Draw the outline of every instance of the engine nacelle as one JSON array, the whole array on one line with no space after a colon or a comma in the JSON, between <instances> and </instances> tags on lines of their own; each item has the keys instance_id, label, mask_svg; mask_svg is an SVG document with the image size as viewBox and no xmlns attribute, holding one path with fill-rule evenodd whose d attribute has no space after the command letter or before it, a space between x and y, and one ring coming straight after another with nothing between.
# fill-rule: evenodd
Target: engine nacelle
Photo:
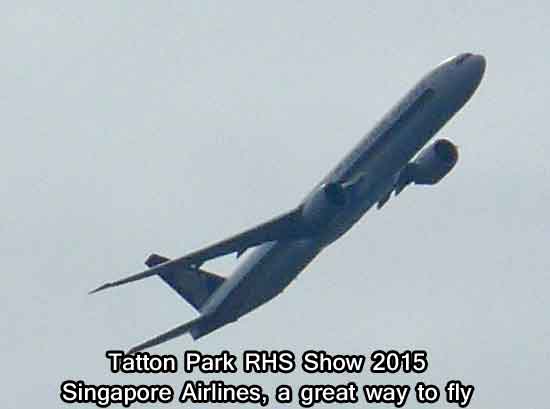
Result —
<instances>
[{"instance_id":1,"label":"engine nacelle","mask_svg":"<svg viewBox=\"0 0 550 409\"><path fill-rule=\"evenodd\" d=\"M305 224L314 230L321 228L333 219L342 207L343 208L348 202L348 196L344 187L339 183L328 183L321 186L316 192L312 194L302 207L302 217Z\"/></svg>"},{"instance_id":2,"label":"engine nacelle","mask_svg":"<svg viewBox=\"0 0 550 409\"><path fill-rule=\"evenodd\" d=\"M411 176L412 180L415 184L426 185L432 185L438 183L442 178L448 174L458 161L458 148L452 143L445 139L440 139L421 152L419 156L412 162Z\"/></svg>"}]
</instances>

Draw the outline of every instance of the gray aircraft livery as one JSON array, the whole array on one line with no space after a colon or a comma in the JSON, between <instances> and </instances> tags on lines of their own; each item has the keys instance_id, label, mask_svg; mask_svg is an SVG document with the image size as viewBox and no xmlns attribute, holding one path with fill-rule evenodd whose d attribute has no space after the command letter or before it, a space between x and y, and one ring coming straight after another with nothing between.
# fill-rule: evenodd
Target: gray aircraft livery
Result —
<instances>
[{"instance_id":1,"label":"gray aircraft livery","mask_svg":"<svg viewBox=\"0 0 550 409\"><path fill-rule=\"evenodd\" d=\"M464 53L444 61L422 78L375 126L343 160L323 179L313 189L296 208L255 227L177 259L170 259L154 254L146 260L147 270L101 286L90 292L95 292L152 276L156 274L200 313L198 317L131 349L129 354L153 346L188 332L197 339L237 319L278 295L324 248L344 234L375 204L381 209L393 193L397 195L410 184L434 185L450 172L458 160L458 152L455 145L444 139L437 140L417 155L419 151L434 135L469 99L477 88L484 74L486 64L484 56ZM234 252L238 257L253 247L230 277L225 278L200 268L203 262Z\"/></svg>"}]
</instances>

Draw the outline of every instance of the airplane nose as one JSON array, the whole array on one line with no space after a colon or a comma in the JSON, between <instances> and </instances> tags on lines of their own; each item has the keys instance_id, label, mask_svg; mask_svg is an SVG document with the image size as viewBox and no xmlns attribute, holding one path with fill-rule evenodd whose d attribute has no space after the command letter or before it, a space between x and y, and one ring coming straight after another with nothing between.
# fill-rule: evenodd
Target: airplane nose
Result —
<instances>
[{"instance_id":1,"label":"airplane nose","mask_svg":"<svg viewBox=\"0 0 550 409\"><path fill-rule=\"evenodd\" d=\"M470 54L464 62L464 71L466 83L470 83L474 91L482 80L485 71L486 65L486 60L483 55L474 54Z\"/></svg>"},{"instance_id":2,"label":"airplane nose","mask_svg":"<svg viewBox=\"0 0 550 409\"><path fill-rule=\"evenodd\" d=\"M470 62L469 63L473 66L473 70L477 72L480 77L482 77L485 71L486 65L486 60L484 56L480 55L474 55L469 58Z\"/></svg>"},{"instance_id":3,"label":"airplane nose","mask_svg":"<svg viewBox=\"0 0 550 409\"><path fill-rule=\"evenodd\" d=\"M480 84L485 72L486 66L486 60L483 55L470 53L463 53L446 60L438 66L429 75L430 85L435 89L437 94L443 95L456 105L453 109L457 110L471 97Z\"/></svg>"},{"instance_id":4,"label":"airplane nose","mask_svg":"<svg viewBox=\"0 0 550 409\"><path fill-rule=\"evenodd\" d=\"M463 53L456 57L454 63L458 66L465 66L467 70L471 77L475 78L479 77L480 79L483 75L485 70L486 65L486 61L484 56L476 54L468 53Z\"/></svg>"},{"instance_id":5,"label":"airplane nose","mask_svg":"<svg viewBox=\"0 0 550 409\"><path fill-rule=\"evenodd\" d=\"M474 54L468 58L468 69L470 72L470 76L480 82L485 72L485 67L487 66L487 62L485 59L485 57L479 54Z\"/></svg>"}]
</instances>

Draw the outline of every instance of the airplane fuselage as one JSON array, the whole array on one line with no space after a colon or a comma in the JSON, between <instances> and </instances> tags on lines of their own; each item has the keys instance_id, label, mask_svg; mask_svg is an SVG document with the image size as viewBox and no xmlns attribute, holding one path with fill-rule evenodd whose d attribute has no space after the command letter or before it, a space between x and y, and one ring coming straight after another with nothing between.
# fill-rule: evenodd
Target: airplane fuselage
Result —
<instances>
[{"instance_id":1,"label":"airplane fuselage","mask_svg":"<svg viewBox=\"0 0 550 409\"><path fill-rule=\"evenodd\" d=\"M392 189L395 175L403 169L419 151L468 100L479 85L485 69L485 62L482 56L463 54L443 62L419 81L375 126L360 142L304 199L304 204L323 184L360 177L353 187L350 200L338 215L317 234L309 238L264 243L246 254L232 275L218 288L201 308L201 313L209 317L191 330L194 339L203 336L251 311L281 293L304 268L328 245L348 231L367 211Z\"/></svg>"}]
</instances>

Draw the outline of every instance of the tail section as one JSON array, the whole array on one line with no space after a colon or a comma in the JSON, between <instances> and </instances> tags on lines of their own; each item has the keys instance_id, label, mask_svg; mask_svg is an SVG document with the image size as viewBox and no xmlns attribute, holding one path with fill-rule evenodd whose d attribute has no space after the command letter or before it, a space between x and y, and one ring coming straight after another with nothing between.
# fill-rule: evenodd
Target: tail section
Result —
<instances>
[{"instance_id":1,"label":"tail section","mask_svg":"<svg viewBox=\"0 0 550 409\"><path fill-rule=\"evenodd\" d=\"M200 310L206 301L212 294L225 280L223 277L217 275L195 267L186 267L175 270L171 270L160 272L159 275L164 282L165 282L183 298L193 306L196 310ZM155 254L151 254L144 263L151 268L155 266L169 261L168 258Z\"/></svg>"},{"instance_id":2,"label":"tail section","mask_svg":"<svg viewBox=\"0 0 550 409\"><path fill-rule=\"evenodd\" d=\"M193 267L185 267L185 268L163 271L158 274L162 280L166 283L183 298L192 305L195 309L199 310L211 295L225 280L224 278L201 269ZM130 349L127 353L133 353L154 346L190 332L195 332L200 326L210 315L206 314L198 317L165 333L153 338ZM151 254L144 263L150 268L152 268L157 265L168 262L168 258L155 254Z\"/></svg>"}]
</instances>

